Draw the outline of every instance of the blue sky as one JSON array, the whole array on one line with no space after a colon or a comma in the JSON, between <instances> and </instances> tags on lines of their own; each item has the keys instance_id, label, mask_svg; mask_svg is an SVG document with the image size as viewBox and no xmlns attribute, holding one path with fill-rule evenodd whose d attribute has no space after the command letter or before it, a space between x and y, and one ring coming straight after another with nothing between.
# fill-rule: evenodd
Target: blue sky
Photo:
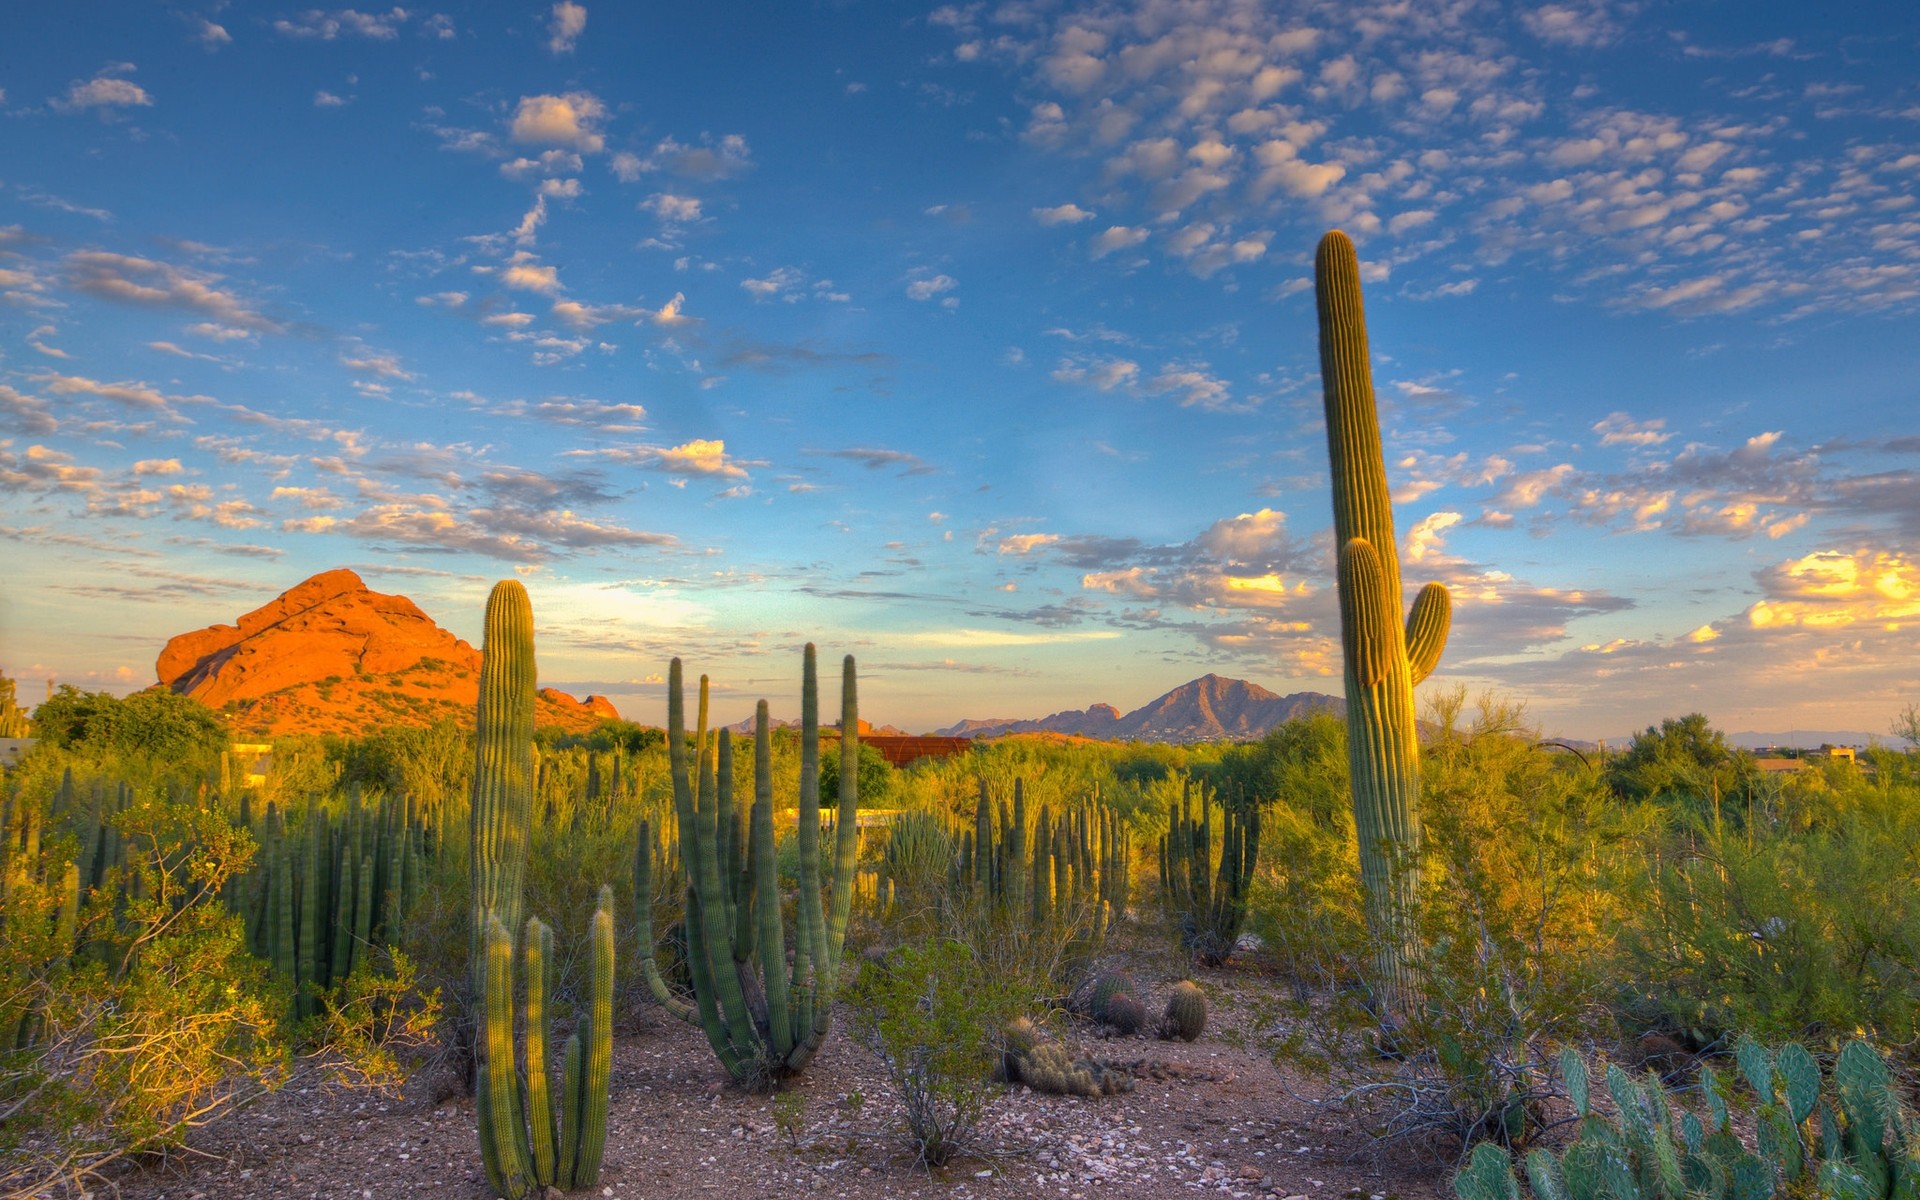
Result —
<instances>
[{"instance_id":1,"label":"blue sky","mask_svg":"<svg viewBox=\"0 0 1920 1200\"><path fill-rule=\"evenodd\" d=\"M122 690L147 684L166 636L237 616L316 571L347 565L474 641L490 581L518 573L534 597L544 684L610 694L628 716L655 721L668 657L715 676L729 720L763 693L790 707L801 641L860 657L867 714L909 728L1111 702L1126 710L1209 670L1284 691L1339 691L1330 517L1309 274L1318 235L1344 227L1360 247L1406 584L1450 583L1456 631L1434 682L1520 698L1550 732L1613 735L1695 709L1727 728L1884 728L1920 691L1920 17L1910 4L1863 5L1815 20L1788 3L1014 3L492 6L351 10L244 4L41 6L9 14L0 83L0 665L16 676Z\"/></svg>"}]
</instances>

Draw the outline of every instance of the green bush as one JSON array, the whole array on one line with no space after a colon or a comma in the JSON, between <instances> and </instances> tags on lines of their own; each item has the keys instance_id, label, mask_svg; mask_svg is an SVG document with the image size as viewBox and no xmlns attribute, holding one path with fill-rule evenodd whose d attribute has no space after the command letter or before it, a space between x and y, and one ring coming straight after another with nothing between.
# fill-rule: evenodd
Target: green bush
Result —
<instances>
[{"instance_id":1,"label":"green bush","mask_svg":"<svg viewBox=\"0 0 1920 1200\"><path fill-rule=\"evenodd\" d=\"M285 1007L268 982L266 966L247 953L241 920L220 902L221 888L247 866L253 852L251 836L195 805L142 799L114 818L128 858L68 928L57 915L75 841L61 836L44 845L39 861L10 863L4 937L0 937L0 1026L8 1031L0 1078L0 1186L10 1194L35 1194L57 1181L89 1177L124 1155L179 1145L191 1129L284 1079L289 1060L279 1018Z\"/></svg>"},{"instance_id":2,"label":"green bush","mask_svg":"<svg viewBox=\"0 0 1920 1200\"><path fill-rule=\"evenodd\" d=\"M848 993L853 1038L877 1056L902 1107L908 1137L923 1165L937 1168L974 1145L980 1120L1001 1089L989 1079L1000 1050L1000 1033L1023 1009L1030 998L960 942L944 939L899 948L884 961L866 961Z\"/></svg>"},{"instance_id":3,"label":"green bush","mask_svg":"<svg viewBox=\"0 0 1920 1200\"><path fill-rule=\"evenodd\" d=\"M1537 1133L1548 1115L1541 1102L1553 1093L1553 1046L1603 1035L1609 1024L1601 968L1616 907L1605 884L1622 850L1618 812L1599 780L1574 760L1539 749L1516 707L1483 700L1470 725L1463 723L1464 695L1456 692L1435 704L1429 717L1436 730L1424 753L1424 846L1417 937L1418 1002L1404 1014L1383 1013L1361 986L1372 949L1362 913L1350 822L1324 826L1298 813L1267 826L1278 834L1273 856L1283 861L1261 893L1256 930L1280 948L1302 985L1281 1006L1293 1020L1275 1046L1280 1057L1326 1073L1343 1098L1364 1103L1379 1137L1449 1138L1464 1146L1483 1139L1519 1146ZM1372 1052L1356 1052L1356 1040L1372 1040Z\"/></svg>"},{"instance_id":4,"label":"green bush","mask_svg":"<svg viewBox=\"0 0 1920 1200\"><path fill-rule=\"evenodd\" d=\"M1866 1036L1886 1045L1909 1046L1920 1038L1920 804L1914 788L1880 791L1862 786L1830 799L1825 815L1806 815L1810 826L1798 830L1791 805L1783 817L1715 828L1689 824L1646 845L1642 869L1624 886L1625 909L1633 915L1622 927L1620 965L1631 1008L1704 1046L1740 1030L1764 1038L1801 1038L1830 1050L1849 1037Z\"/></svg>"}]
</instances>

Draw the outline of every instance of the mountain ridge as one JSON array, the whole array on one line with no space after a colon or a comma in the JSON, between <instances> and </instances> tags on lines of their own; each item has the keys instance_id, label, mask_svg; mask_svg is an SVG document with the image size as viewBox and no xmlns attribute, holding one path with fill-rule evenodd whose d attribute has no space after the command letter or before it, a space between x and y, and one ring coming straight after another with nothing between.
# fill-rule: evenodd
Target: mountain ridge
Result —
<instances>
[{"instance_id":1,"label":"mountain ridge","mask_svg":"<svg viewBox=\"0 0 1920 1200\"><path fill-rule=\"evenodd\" d=\"M1250 682L1210 673L1173 689L1124 715L1112 704L1097 703L1080 710L1065 710L1040 718L969 718L933 732L935 736L983 738L1026 733L1050 733L1089 737L1104 740L1178 743L1256 739L1285 722L1318 712L1346 713L1343 699L1314 691L1282 695Z\"/></svg>"}]
</instances>

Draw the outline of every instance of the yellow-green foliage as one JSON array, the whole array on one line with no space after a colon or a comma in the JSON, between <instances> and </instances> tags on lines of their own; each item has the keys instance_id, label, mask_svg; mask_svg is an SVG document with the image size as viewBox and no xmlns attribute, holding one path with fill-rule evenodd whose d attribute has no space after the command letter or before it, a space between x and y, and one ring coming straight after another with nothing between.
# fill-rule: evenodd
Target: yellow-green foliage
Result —
<instances>
[{"instance_id":1,"label":"yellow-green foliage","mask_svg":"<svg viewBox=\"0 0 1920 1200\"><path fill-rule=\"evenodd\" d=\"M0 1127L0 1191L35 1196L58 1180L87 1176L127 1153L171 1146L240 1099L278 1083L287 1059L279 1030L282 1007L267 983L264 965L247 955L240 920L219 902L221 886L245 867L253 851L252 839L217 813L148 796L113 818L127 855L68 925L58 916L78 841L65 831L46 838L31 861L12 861L0 948L0 1021L9 1051L0 1074L0 1108L12 1114Z\"/></svg>"}]
</instances>

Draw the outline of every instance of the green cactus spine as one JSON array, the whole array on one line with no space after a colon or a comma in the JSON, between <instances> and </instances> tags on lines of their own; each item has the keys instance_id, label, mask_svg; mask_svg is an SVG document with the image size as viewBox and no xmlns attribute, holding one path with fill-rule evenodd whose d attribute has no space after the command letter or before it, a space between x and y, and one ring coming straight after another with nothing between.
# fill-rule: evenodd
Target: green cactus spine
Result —
<instances>
[{"instance_id":1,"label":"green cactus spine","mask_svg":"<svg viewBox=\"0 0 1920 1200\"><path fill-rule=\"evenodd\" d=\"M1333 496L1352 789L1369 924L1376 947L1374 993L1388 1014L1404 1013L1417 993L1413 920L1418 892L1420 770L1412 690L1439 662L1450 622L1450 599L1444 587L1430 583L1420 591L1403 626L1400 569L1373 388L1357 256L1346 234L1333 230L1321 240L1316 256L1316 305Z\"/></svg>"},{"instance_id":2,"label":"green cactus spine","mask_svg":"<svg viewBox=\"0 0 1920 1200\"><path fill-rule=\"evenodd\" d=\"M697 724L688 751L682 665L676 658L668 671L668 745L681 862L687 873L686 920L689 965L695 1003L689 1006L670 990L653 957L651 826L643 820L636 860L636 890L643 906L642 968L652 994L676 1016L700 1025L730 1077L751 1085L769 1084L805 1069L828 1033L852 891L857 845L857 697L853 659L843 663L840 790L830 879L821 879L818 767L818 687L815 649L809 644L804 659L798 821L798 899L791 965L787 961L772 831L771 747L765 704L756 712L755 791L738 891L722 856L733 825L714 774L707 733L708 681L701 679Z\"/></svg>"}]
</instances>

